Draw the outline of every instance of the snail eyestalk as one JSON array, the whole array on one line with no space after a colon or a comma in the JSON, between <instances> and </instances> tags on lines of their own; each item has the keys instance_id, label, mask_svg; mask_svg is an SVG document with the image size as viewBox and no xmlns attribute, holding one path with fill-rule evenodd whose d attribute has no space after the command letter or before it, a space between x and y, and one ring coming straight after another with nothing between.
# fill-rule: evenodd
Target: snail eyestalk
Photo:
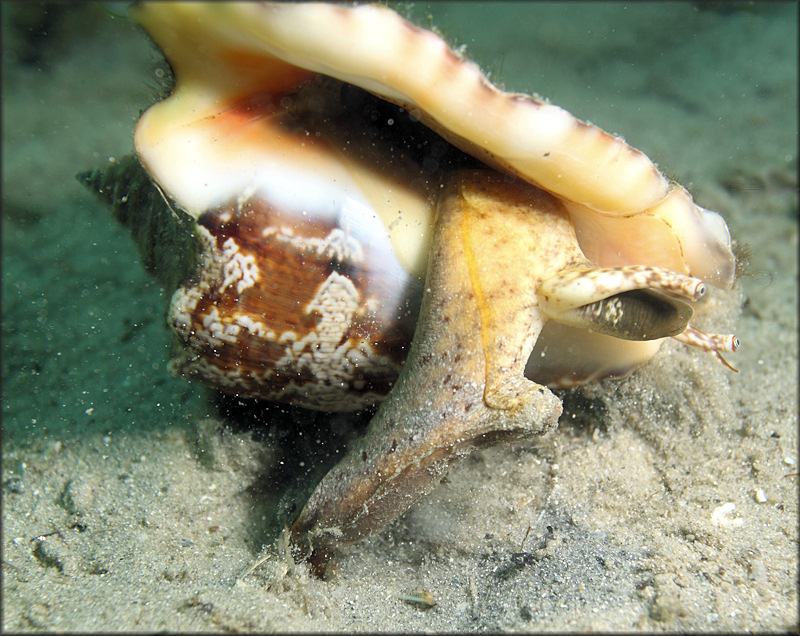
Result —
<instances>
[{"instance_id":1,"label":"snail eyestalk","mask_svg":"<svg viewBox=\"0 0 800 636\"><path fill-rule=\"evenodd\" d=\"M733 371L738 373L738 369L732 366L722 355L722 353L735 353L740 347L740 339L734 334L723 334L707 333L689 324L682 333L672 336L677 340L688 346L695 347L713 354L724 366Z\"/></svg>"}]
</instances>

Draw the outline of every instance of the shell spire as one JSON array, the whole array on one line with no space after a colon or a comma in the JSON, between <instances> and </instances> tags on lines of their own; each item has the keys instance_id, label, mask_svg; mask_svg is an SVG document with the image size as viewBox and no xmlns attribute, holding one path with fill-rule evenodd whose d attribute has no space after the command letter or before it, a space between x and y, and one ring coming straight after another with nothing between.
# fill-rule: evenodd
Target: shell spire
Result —
<instances>
[{"instance_id":1,"label":"shell spire","mask_svg":"<svg viewBox=\"0 0 800 636\"><path fill-rule=\"evenodd\" d=\"M202 247L196 235L194 220L169 200L151 179L135 156L127 156L117 161L111 161L105 168L79 173L75 178L96 194L100 200L110 206L117 220L130 231L137 246L146 271L158 280L170 293L195 272Z\"/></svg>"}]
</instances>

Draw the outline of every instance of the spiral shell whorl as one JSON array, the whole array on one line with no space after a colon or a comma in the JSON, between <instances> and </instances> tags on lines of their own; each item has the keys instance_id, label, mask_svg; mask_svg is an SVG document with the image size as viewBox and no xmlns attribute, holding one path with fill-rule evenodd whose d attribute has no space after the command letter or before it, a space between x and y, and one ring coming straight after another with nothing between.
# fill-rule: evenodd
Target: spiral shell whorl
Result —
<instances>
[{"instance_id":1,"label":"spiral shell whorl","mask_svg":"<svg viewBox=\"0 0 800 636\"><path fill-rule=\"evenodd\" d=\"M89 188L105 203L110 205L117 220L130 231L137 246L146 271L153 276L170 292L196 272L202 246L195 232L195 223L193 219L168 200L146 172L137 158L131 155L116 161L112 161L104 168L77 174L77 180Z\"/></svg>"}]
</instances>

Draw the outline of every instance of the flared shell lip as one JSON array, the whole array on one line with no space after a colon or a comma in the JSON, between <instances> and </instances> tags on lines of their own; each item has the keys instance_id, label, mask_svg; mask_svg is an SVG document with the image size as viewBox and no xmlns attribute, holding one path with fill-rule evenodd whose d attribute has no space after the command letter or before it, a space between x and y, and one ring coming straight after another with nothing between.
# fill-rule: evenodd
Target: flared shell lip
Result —
<instances>
[{"instance_id":1,"label":"flared shell lip","mask_svg":"<svg viewBox=\"0 0 800 636\"><path fill-rule=\"evenodd\" d=\"M209 188L212 172L228 183L241 183L248 170L244 162L234 170L207 169L194 183L188 170L173 179L168 174L175 162L165 164L158 154L187 155L193 146L197 156L214 146L198 144L189 126L164 130L161 120L176 115L182 98L191 115L203 118L231 96L263 91L265 80L273 91L292 83L286 68L306 75L320 73L358 86L416 112L423 122L454 144L492 166L512 173L587 211L631 220L669 215L659 238L685 263L677 268L673 262L653 263L700 276L720 287L731 287L735 266L730 239L722 217L697 206L687 193L678 201L689 224L669 222L676 204L675 188L646 156L617 137L578 119L559 107L525 95L504 93L492 85L475 64L454 52L438 34L414 26L386 7L371 5L341 6L324 3L223 3L143 3L131 13L167 53L178 77L174 95L151 108L142 118L136 132L137 151L158 182L179 200L186 199L191 212L199 205L196 192ZM272 75L258 68L258 60L268 60L277 70ZM264 179L263 171L256 170L248 182ZM164 137L171 137L174 148L167 152ZM184 111L183 122L191 123Z\"/></svg>"}]
</instances>

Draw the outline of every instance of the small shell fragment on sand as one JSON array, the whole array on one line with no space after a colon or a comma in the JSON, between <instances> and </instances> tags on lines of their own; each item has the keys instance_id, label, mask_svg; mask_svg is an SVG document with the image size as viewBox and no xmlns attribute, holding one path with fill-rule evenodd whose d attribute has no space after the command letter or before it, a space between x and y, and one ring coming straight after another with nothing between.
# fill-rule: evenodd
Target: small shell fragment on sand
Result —
<instances>
[{"instance_id":1,"label":"small shell fragment on sand","mask_svg":"<svg viewBox=\"0 0 800 636\"><path fill-rule=\"evenodd\" d=\"M741 526L744 524L744 520L739 517L732 518L731 515L737 506L731 502L726 502L714 510L711 517L711 524L717 527L728 528L736 528Z\"/></svg>"}]
</instances>

